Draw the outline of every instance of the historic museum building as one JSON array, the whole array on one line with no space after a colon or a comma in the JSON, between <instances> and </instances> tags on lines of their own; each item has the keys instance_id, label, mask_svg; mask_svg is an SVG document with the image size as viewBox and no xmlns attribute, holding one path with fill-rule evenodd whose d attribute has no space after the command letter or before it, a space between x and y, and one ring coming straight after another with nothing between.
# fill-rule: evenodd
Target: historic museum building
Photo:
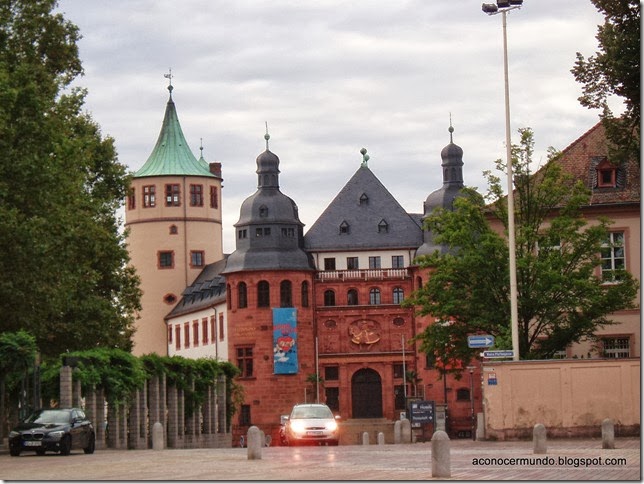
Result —
<instances>
[{"instance_id":1,"label":"historic museum building","mask_svg":"<svg viewBox=\"0 0 644 484\"><path fill-rule=\"evenodd\" d=\"M331 201L306 233L295 201L280 191L280 158L270 151L268 132L265 151L256 158L257 189L239 207L239 219L234 225L236 248L231 254L223 255L221 213L222 165L195 158L187 145L170 95L157 144L143 167L135 173L126 213L130 254L142 281L143 299L135 337L135 352L228 359L242 370L237 382L244 388L244 400L232 423L235 436L244 435L250 425L257 425L277 443L281 415L288 414L295 403L324 401L346 422L391 422L399 419L411 397L447 405L448 431L454 437L471 437L473 414L482 411L480 364L460 379L441 376L432 359L420 352L413 338L435 321L430 317L417 317L413 308L403 308L400 303L431 276L414 263L416 256L446 250L435 243L431 233L423 229L423 220L437 207L450 209L463 184L463 150L453 142L453 127L449 127L449 142L442 150L434 168L442 171L443 185L428 193L421 213L407 213L369 167L367 150L356 153L356 171L337 194L319 195ZM628 198L616 187L603 191L602 207L631 217L614 232L623 234L628 269L639 274L639 231L634 231L634 219L639 223L639 184L635 211L632 169L627 174L615 169L615 183L625 187ZM579 168L588 179L606 182L605 143L577 141L561 158L567 169ZM640 309L623 315L625 326L609 327L602 336L608 348L628 344L629 356L639 356L639 330L632 324ZM572 348L564 356L572 357L591 350L585 347L580 350ZM617 203L610 202L610 192L625 199ZM595 140L597 129L585 135Z\"/></svg>"}]
</instances>

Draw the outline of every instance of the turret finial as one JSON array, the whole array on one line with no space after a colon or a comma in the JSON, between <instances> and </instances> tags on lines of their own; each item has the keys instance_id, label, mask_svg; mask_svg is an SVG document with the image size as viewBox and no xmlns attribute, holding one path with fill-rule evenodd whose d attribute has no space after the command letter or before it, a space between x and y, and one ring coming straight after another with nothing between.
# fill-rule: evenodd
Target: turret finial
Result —
<instances>
[{"instance_id":1,"label":"turret finial","mask_svg":"<svg viewBox=\"0 0 644 484\"><path fill-rule=\"evenodd\" d=\"M172 80L173 76L172 73L171 68L169 68L169 72L166 74L164 74L164 77L168 79L169 79L169 83L168 88L167 88L170 93L170 98L172 97L172 93L173 89Z\"/></svg>"},{"instance_id":2,"label":"turret finial","mask_svg":"<svg viewBox=\"0 0 644 484\"><path fill-rule=\"evenodd\" d=\"M450 121L450 125L448 129L448 130L450 134L450 143L453 143L453 136L454 129L452 125L452 122L451 111L449 115Z\"/></svg>"},{"instance_id":3,"label":"turret finial","mask_svg":"<svg viewBox=\"0 0 644 484\"><path fill-rule=\"evenodd\" d=\"M360 152L363 156L361 166L367 166L367 163L370 158L365 147L360 150Z\"/></svg>"},{"instance_id":4,"label":"turret finial","mask_svg":"<svg viewBox=\"0 0 644 484\"><path fill-rule=\"evenodd\" d=\"M268 132L268 126L267 121L265 122L266 128L266 132L264 136L264 138L266 141L266 150L269 151L269 142L270 136Z\"/></svg>"}]
</instances>

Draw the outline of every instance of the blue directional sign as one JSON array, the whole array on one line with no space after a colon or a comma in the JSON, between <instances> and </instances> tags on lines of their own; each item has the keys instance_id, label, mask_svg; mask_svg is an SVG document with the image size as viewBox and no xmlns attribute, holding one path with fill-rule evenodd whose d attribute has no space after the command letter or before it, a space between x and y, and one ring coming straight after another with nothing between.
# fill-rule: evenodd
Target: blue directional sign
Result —
<instances>
[{"instance_id":1,"label":"blue directional sign","mask_svg":"<svg viewBox=\"0 0 644 484\"><path fill-rule=\"evenodd\" d=\"M473 348L485 348L493 346L495 340L493 336L489 335L474 335L472 336L468 336L468 347Z\"/></svg>"},{"instance_id":2,"label":"blue directional sign","mask_svg":"<svg viewBox=\"0 0 644 484\"><path fill-rule=\"evenodd\" d=\"M484 351L481 355L485 358L513 358L514 356L514 351L512 350L499 350L495 351Z\"/></svg>"}]
</instances>

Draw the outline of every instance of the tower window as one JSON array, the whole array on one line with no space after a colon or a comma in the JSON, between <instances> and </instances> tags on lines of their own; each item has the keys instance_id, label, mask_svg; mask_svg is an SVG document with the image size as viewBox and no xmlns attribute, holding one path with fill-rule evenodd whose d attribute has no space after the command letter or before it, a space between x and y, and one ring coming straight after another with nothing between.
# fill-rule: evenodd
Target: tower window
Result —
<instances>
[{"instance_id":1,"label":"tower window","mask_svg":"<svg viewBox=\"0 0 644 484\"><path fill-rule=\"evenodd\" d=\"M241 281L238 285L238 308L246 308L247 306L247 287L246 283L242 282Z\"/></svg>"},{"instance_id":2,"label":"tower window","mask_svg":"<svg viewBox=\"0 0 644 484\"><path fill-rule=\"evenodd\" d=\"M335 292L332 290L326 290L324 293L324 306L335 306Z\"/></svg>"},{"instance_id":3,"label":"tower window","mask_svg":"<svg viewBox=\"0 0 644 484\"><path fill-rule=\"evenodd\" d=\"M143 208L152 208L156 206L156 189L155 185L148 185L143 187Z\"/></svg>"},{"instance_id":4,"label":"tower window","mask_svg":"<svg viewBox=\"0 0 644 484\"><path fill-rule=\"evenodd\" d=\"M257 286L257 307L270 307L270 287L268 281L260 281Z\"/></svg>"},{"instance_id":5,"label":"tower window","mask_svg":"<svg viewBox=\"0 0 644 484\"><path fill-rule=\"evenodd\" d=\"M190 184L190 206L203 206L203 185Z\"/></svg>"},{"instance_id":6,"label":"tower window","mask_svg":"<svg viewBox=\"0 0 644 484\"><path fill-rule=\"evenodd\" d=\"M191 251L190 256L191 254L191 266L194 267L203 267L204 265L204 251Z\"/></svg>"},{"instance_id":7,"label":"tower window","mask_svg":"<svg viewBox=\"0 0 644 484\"><path fill-rule=\"evenodd\" d=\"M259 216L263 218L268 216L268 207L264 205L263 205L259 207Z\"/></svg>"},{"instance_id":8,"label":"tower window","mask_svg":"<svg viewBox=\"0 0 644 484\"><path fill-rule=\"evenodd\" d=\"M248 378L253 376L253 346L244 346L242 347L237 347L236 349L237 365L241 371L241 378Z\"/></svg>"},{"instance_id":9,"label":"tower window","mask_svg":"<svg viewBox=\"0 0 644 484\"><path fill-rule=\"evenodd\" d=\"M132 210L136 208L135 188L130 188L128 194L128 210Z\"/></svg>"},{"instance_id":10,"label":"tower window","mask_svg":"<svg viewBox=\"0 0 644 484\"><path fill-rule=\"evenodd\" d=\"M280 307L284 308L293 306L292 301L292 285L290 281L286 280L280 283Z\"/></svg>"},{"instance_id":11,"label":"tower window","mask_svg":"<svg viewBox=\"0 0 644 484\"><path fill-rule=\"evenodd\" d=\"M246 239L247 237L247 229L241 229L239 230L238 231L238 238L241 239Z\"/></svg>"},{"instance_id":12,"label":"tower window","mask_svg":"<svg viewBox=\"0 0 644 484\"><path fill-rule=\"evenodd\" d=\"M158 267L161 269L168 269L174 267L174 251L158 251Z\"/></svg>"},{"instance_id":13,"label":"tower window","mask_svg":"<svg viewBox=\"0 0 644 484\"><path fill-rule=\"evenodd\" d=\"M165 192L166 206L173 206L177 207L181 205L180 200L180 184L166 184L165 187Z\"/></svg>"},{"instance_id":14,"label":"tower window","mask_svg":"<svg viewBox=\"0 0 644 484\"><path fill-rule=\"evenodd\" d=\"M303 281L301 285L301 303L302 307L308 307L309 305L309 285L308 281Z\"/></svg>"},{"instance_id":15,"label":"tower window","mask_svg":"<svg viewBox=\"0 0 644 484\"><path fill-rule=\"evenodd\" d=\"M218 208L218 191L216 186L210 186L210 207L215 209Z\"/></svg>"}]
</instances>

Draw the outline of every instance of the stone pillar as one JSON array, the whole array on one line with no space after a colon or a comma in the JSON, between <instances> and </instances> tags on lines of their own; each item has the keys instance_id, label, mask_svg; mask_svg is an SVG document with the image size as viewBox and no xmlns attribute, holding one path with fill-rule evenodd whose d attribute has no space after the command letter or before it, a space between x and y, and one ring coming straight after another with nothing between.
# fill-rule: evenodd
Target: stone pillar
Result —
<instances>
[{"instance_id":1,"label":"stone pillar","mask_svg":"<svg viewBox=\"0 0 644 484\"><path fill-rule=\"evenodd\" d=\"M533 433L533 444L534 448L533 453L536 454L547 454L547 442L546 429L544 425L539 423L534 426Z\"/></svg>"},{"instance_id":2,"label":"stone pillar","mask_svg":"<svg viewBox=\"0 0 644 484\"><path fill-rule=\"evenodd\" d=\"M79 408L83 407L82 406L82 391L81 382L77 380L72 382L73 389L72 406Z\"/></svg>"},{"instance_id":3,"label":"stone pillar","mask_svg":"<svg viewBox=\"0 0 644 484\"><path fill-rule=\"evenodd\" d=\"M379 432L377 436L378 445L384 445L385 443L385 437L383 432Z\"/></svg>"},{"instance_id":4,"label":"stone pillar","mask_svg":"<svg viewBox=\"0 0 644 484\"><path fill-rule=\"evenodd\" d=\"M129 436L128 448L133 449L142 449L147 448L146 440L141 435L141 410L142 390L135 390L132 401L129 408L128 418Z\"/></svg>"},{"instance_id":5,"label":"stone pillar","mask_svg":"<svg viewBox=\"0 0 644 484\"><path fill-rule=\"evenodd\" d=\"M167 390L168 410L167 415L167 446L170 448L177 448L178 423L178 412L177 389L173 386L169 386Z\"/></svg>"},{"instance_id":6,"label":"stone pillar","mask_svg":"<svg viewBox=\"0 0 644 484\"><path fill-rule=\"evenodd\" d=\"M262 449L263 445L262 438L262 433L259 428L255 426L251 426L248 431L247 436L247 456L248 460L260 460L262 457Z\"/></svg>"},{"instance_id":7,"label":"stone pillar","mask_svg":"<svg viewBox=\"0 0 644 484\"><path fill-rule=\"evenodd\" d=\"M152 426L155 422L159 422L163 425L166 423L161 418L161 414L159 410L160 405L159 382L159 377L155 375L148 381L148 395L149 417L149 421ZM150 440L149 445L151 446L152 442Z\"/></svg>"},{"instance_id":8,"label":"stone pillar","mask_svg":"<svg viewBox=\"0 0 644 484\"><path fill-rule=\"evenodd\" d=\"M85 408L85 413L88 419L93 422L96 428L98 424L96 417L97 413L96 412L96 389L92 386L88 392L86 397Z\"/></svg>"},{"instance_id":9,"label":"stone pillar","mask_svg":"<svg viewBox=\"0 0 644 484\"><path fill-rule=\"evenodd\" d=\"M362 435L362 445L369 445L369 433L367 432L363 432Z\"/></svg>"},{"instance_id":10,"label":"stone pillar","mask_svg":"<svg viewBox=\"0 0 644 484\"><path fill-rule=\"evenodd\" d=\"M128 449L128 421L127 404L123 403L119 405L119 416L120 414L119 423L120 427L119 432L119 449Z\"/></svg>"},{"instance_id":11,"label":"stone pillar","mask_svg":"<svg viewBox=\"0 0 644 484\"><path fill-rule=\"evenodd\" d=\"M69 366L62 366L60 372L60 408L68 408L73 406L72 401L72 394L73 390L72 385L72 368Z\"/></svg>"},{"instance_id":12,"label":"stone pillar","mask_svg":"<svg viewBox=\"0 0 644 484\"><path fill-rule=\"evenodd\" d=\"M118 449L119 447L120 436L119 433L120 429L119 414L119 409L117 405L110 403L108 407L108 430L107 447L113 449Z\"/></svg>"},{"instance_id":13,"label":"stone pillar","mask_svg":"<svg viewBox=\"0 0 644 484\"><path fill-rule=\"evenodd\" d=\"M96 434L96 449L106 449L106 436L105 427L106 421L104 392L102 388L97 388L95 392L96 397L96 412L94 422Z\"/></svg>"},{"instance_id":14,"label":"stone pillar","mask_svg":"<svg viewBox=\"0 0 644 484\"><path fill-rule=\"evenodd\" d=\"M163 425L159 422L155 422L152 428L152 446L153 450L164 450L164 444Z\"/></svg>"},{"instance_id":15,"label":"stone pillar","mask_svg":"<svg viewBox=\"0 0 644 484\"><path fill-rule=\"evenodd\" d=\"M185 398L183 390L177 388L177 448L182 448L185 444Z\"/></svg>"},{"instance_id":16,"label":"stone pillar","mask_svg":"<svg viewBox=\"0 0 644 484\"><path fill-rule=\"evenodd\" d=\"M407 419L406 418L401 420L401 439L402 443L411 443L412 437L411 426L411 422Z\"/></svg>"},{"instance_id":17,"label":"stone pillar","mask_svg":"<svg viewBox=\"0 0 644 484\"><path fill-rule=\"evenodd\" d=\"M223 374L222 376L218 377L217 390L217 421L218 419L217 431L220 433L228 433L228 426L226 408L226 378Z\"/></svg>"},{"instance_id":18,"label":"stone pillar","mask_svg":"<svg viewBox=\"0 0 644 484\"><path fill-rule=\"evenodd\" d=\"M485 424L484 413L480 411L477 415L476 435L476 439L477 441L486 439L485 438Z\"/></svg>"},{"instance_id":19,"label":"stone pillar","mask_svg":"<svg viewBox=\"0 0 644 484\"><path fill-rule=\"evenodd\" d=\"M615 449L615 443L614 424L612 420L607 418L602 421L601 427L602 441L602 449Z\"/></svg>"},{"instance_id":20,"label":"stone pillar","mask_svg":"<svg viewBox=\"0 0 644 484\"><path fill-rule=\"evenodd\" d=\"M431 440L432 477L437 478L447 478L451 477L451 467L450 444L450 440L446 432L439 430L434 433Z\"/></svg>"},{"instance_id":21,"label":"stone pillar","mask_svg":"<svg viewBox=\"0 0 644 484\"><path fill-rule=\"evenodd\" d=\"M394 422L394 444L400 444L402 440L401 427L401 422L402 421L398 420Z\"/></svg>"},{"instance_id":22,"label":"stone pillar","mask_svg":"<svg viewBox=\"0 0 644 484\"><path fill-rule=\"evenodd\" d=\"M142 448L147 448L148 436L148 426L150 426L150 430L151 432L151 427L156 421L149 422L148 401L147 386L145 383L139 393L141 397L139 400L139 435L141 442Z\"/></svg>"}]
</instances>

